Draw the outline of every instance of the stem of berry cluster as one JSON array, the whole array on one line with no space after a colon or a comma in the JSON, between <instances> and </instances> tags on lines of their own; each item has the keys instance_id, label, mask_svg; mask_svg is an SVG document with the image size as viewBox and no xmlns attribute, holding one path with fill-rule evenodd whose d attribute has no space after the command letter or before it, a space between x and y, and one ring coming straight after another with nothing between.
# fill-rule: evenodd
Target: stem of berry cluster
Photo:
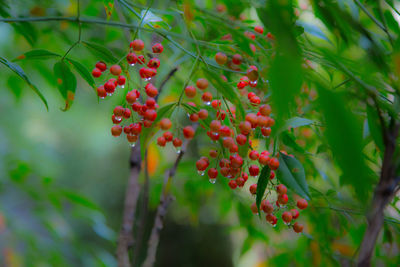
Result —
<instances>
[{"instance_id":1,"label":"stem of berry cluster","mask_svg":"<svg viewBox=\"0 0 400 267\"><path fill-rule=\"evenodd\" d=\"M164 180L162 193L160 198L160 202L158 206L154 221L154 223L148 243L147 255L142 267L149 267L153 266L155 261L156 257L157 248L159 243L160 233L163 227L163 222L169 206L173 199L173 197L170 193L170 187L172 179L175 175L178 166L182 158L185 153L190 142L190 140L186 139L182 146L181 150L178 155L173 166L166 172ZM192 127L196 130L199 124L196 124Z\"/></svg>"}]
</instances>

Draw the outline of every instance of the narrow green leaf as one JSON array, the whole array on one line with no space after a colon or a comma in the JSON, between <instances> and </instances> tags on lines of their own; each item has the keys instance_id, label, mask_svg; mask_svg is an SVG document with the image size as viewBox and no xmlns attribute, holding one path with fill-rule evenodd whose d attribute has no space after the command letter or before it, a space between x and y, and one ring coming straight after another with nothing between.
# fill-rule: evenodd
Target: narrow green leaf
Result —
<instances>
[{"instance_id":1,"label":"narrow green leaf","mask_svg":"<svg viewBox=\"0 0 400 267\"><path fill-rule=\"evenodd\" d=\"M158 126L158 122L163 118L168 118L171 116L173 109L176 105L176 103L172 103L166 105L162 107L157 110L157 116L155 120L150 128L144 128L140 136L141 154L142 158L144 158L147 145L150 139L153 136L154 132L153 134L154 129Z\"/></svg>"},{"instance_id":2,"label":"narrow green leaf","mask_svg":"<svg viewBox=\"0 0 400 267\"><path fill-rule=\"evenodd\" d=\"M80 75L89 85L95 89L96 89L96 86L93 78L91 74L87 69L87 68L80 63L74 60L67 58L68 61L72 64L75 69Z\"/></svg>"},{"instance_id":3,"label":"narrow green leaf","mask_svg":"<svg viewBox=\"0 0 400 267\"><path fill-rule=\"evenodd\" d=\"M298 117L293 117L289 119L285 121L285 122L274 134L275 136L284 131L289 129L290 128L296 128L298 127L310 125L314 123L314 121L309 119Z\"/></svg>"},{"instance_id":4,"label":"narrow green leaf","mask_svg":"<svg viewBox=\"0 0 400 267\"><path fill-rule=\"evenodd\" d=\"M305 176L305 172L303 167L301 163L297 159L292 156L290 156L280 153L279 156L279 161L280 165L277 171L277 176L279 180L289 188L299 195L307 199L310 199L310 195L308 187Z\"/></svg>"},{"instance_id":5,"label":"narrow green leaf","mask_svg":"<svg viewBox=\"0 0 400 267\"><path fill-rule=\"evenodd\" d=\"M99 207L93 202L84 196L72 191L63 191L62 193L66 199L67 198L70 201L76 204L78 204L91 209L95 210L99 210Z\"/></svg>"},{"instance_id":6,"label":"narrow green leaf","mask_svg":"<svg viewBox=\"0 0 400 267\"><path fill-rule=\"evenodd\" d=\"M76 78L72 72L71 71L68 65L63 61L60 61L54 64L54 73L57 83L59 91L63 97L65 101L65 106L63 110L64 111L68 110L71 106L74 99L77 83Z\"/></svg>"},{"instance_id":7,"label":"narrow green leaf","mask_svg":"<svg viewBox=\"0 0 400 267\"><path fill-rule=\"evenodd\" d=\"M20 66L14 63L12 63L6 59L0 56L0 62L9 68L13 71L25 81L29 86L40 98L45 105L47 110L48 110L48 105L47 101L43 95L37 88L36 86L32 84Z\"/></svg>"},{"instance_id":8,"label":"narrow green leaf","mask_svg":"<svg viewBox=\"0 0 400 267\"><path fill-rule=\"evenodd\" d=\"M25 60L48 59L52 58L61 57L59 54L54 53L47 50L42 49L38 49L36 50L32 50L25 53L19 56L15 59L13 61Z\"/></svg>"},{"instance_id":9,"label":"narrow green leaf","mask_svg":"<svg viewBox=\"0 0 400 267\"><path fill-rule=\"evenodd\" d=\"M235 105L236 109L236 118L239 120L244 119L245 115L245 112L242 104L237 94L232 88L229 84L222 80L222 79L217 73L209 71L210 70L204 69L203 69L206 77L209 81L212 85L213 84L217 91L221 93L225 98Z\"/></svg>"},{"instance_id":10,"label":"narrow green leaf","mask_svg":"<svg viewBox=\"0 0 400 267\"><path fill-rule=\"evenodd\" d=\"M110 63L114 63L118 61L118 59L114 56L110 50L103 46L98 44L86 42L87 41L82 41L82 44L88 48L92 53L92 54L96 56L100 59Z\"/></svg>"},{"instance_id":11,"label":"narrow green leaf","mask_svg":"<svg viewBox=\"0 0 400 267\"><path fill-rule=\"evenodd\" d=\"M287 131L283 131L285 132L282 132L280 138L283 143L287 146L299 152L304 153L305 151L303 148L296 143L296 139L293 133Z\"/></svg>"},{"instance_id":12,"label":"narrow green leaf","mask_svg":"<svg viewBox=\"0 0 400 267\"><path fill-rule=\"evenodd\" d=\"M384 152L384 147L382 131L382 127L380 123L378 112L377 110L369 105L368 104L366 110L367 114L368 128L371 135L375 143L381 152Z\"/></svg>"},{"instance_id":13,"label":"narrow green leaf","mask_svg":"<svg viewBox=\"0 0 400 267\"><path fill-rule=\"evenodd\" d=\"M256 203L259 215L261 216L260 205L262 200L267 186L270 179L270 169L267 164L267 166L264 166L259 176L257 183L256 199Z\"/></svg>"}]
</instances>

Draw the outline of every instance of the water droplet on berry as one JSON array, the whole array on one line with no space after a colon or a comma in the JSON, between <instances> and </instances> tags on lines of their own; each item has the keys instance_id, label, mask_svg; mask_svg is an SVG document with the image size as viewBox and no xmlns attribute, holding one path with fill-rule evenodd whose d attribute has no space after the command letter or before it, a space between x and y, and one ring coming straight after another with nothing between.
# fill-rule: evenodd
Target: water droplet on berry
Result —
<instances>
[{"instance_id":1,"label":"water droplet on berry","mask_svg":"<svg viewBox=\"0 0 400 267\"><path fill-rule=\"evenodd\" d=\"M121 88L125 88L125 85L121 85Z\"/></svg>"},{"instance_id":2,"label":"water droplet on berry","mask_svg":"<svg viewBox=\"0 0 400 267\"><path fill-rule=\"evenodd\" d=\"M132 64L128 64L133 67L135 64L133 63Z\"/></svg>"},{"instance_id":3,"label":"water droplet on berry","mask_svg":"<svg viewBox=\"0 0 400 267\"><path fill-rule=\"evenodd\" d=\"M122 116L115 116L115 120L120 122L121 120L122 122Z\"/></svg>"},{"instance_id":4,"label":"water droplet on berry","mask_svg":"<svg viewBox=\"0 0 400 267\"><path fill-rule=\"evenodd\" d=\"M272 224L272 228L273 226L275 228L277 224Z\"/></svg>"},{"instance_id":5,"label":"water droplet on berry","mask_svg":"<svg viewBox=\"0 0 400 267\"><path fill-rule=\"evenodd\" d=\"M198 174L202 176L204 176L205 172L206 171L199 171L198 169Z\"/></svg>"},{"instance_id":6,"label":"water droplet on berry","mask_svg":"<svg viewBox=\"0 0 400 267\"><path fill-rule=\"evenodd\" d=\"M210 101L206 102L204 103L209 106L211 103Z\"/></svg>"},{"instance_id":7,"label":"water droplet on berry","mask_svg":"<svg viewBox=\"0 0 400 267\"><path fill-rule=\"evenodd\" d=\"M211 184L215 184L216 183L216 179L215 178L213 179L210 178L209 181Z\"/></svg>"},{"instance_id":8,"label":"water droplet on berry","mask_svg":"<svg viewBox=\"0 0 400 267\"><path fill-rule=\"evenodd\" d=\"M151 80L151 76L150 78L144 78L145 81L150 81Z\"/></svg>"},{"instance_id":9,"label":"water droplet on berry","mask_svg":"<svg viewBox=\"0 0 400 267\"><path fill-rule=\"evenodd\" d=\"M256 85L257 83L256 79L255 81L250 81L249 83L252 85Z\"/></svg>"},{"instance_id":10,"label":"water droplet on berry","mask_svg":"<svg viewBox=\"0 0 400 267\"><path fill-rule=\"evenodd\" d=\"M107 93L107 96L112 96L114 94L110 93Z\"/></svg>"},{"instance_id":11,"label":"water droplet on berry","mask_svg":"<svg viewBox=\"0 0 400 267\"><path fill-rule=\"evenodd\" d=\"M105 99L107 97L103 96L105 97L100 97L100 99Z\"/></svg>"},{"instance_id":12,"label":"water droplet on berry","mask_svg":"<svg viewBox=\"0 0 400 267\"><path fill-rule=\"evenodd\" d=\"M136 143L137 142L134 142L130 143L130 144L132 148L135 147Z\"/></svg>"}]
</instances>

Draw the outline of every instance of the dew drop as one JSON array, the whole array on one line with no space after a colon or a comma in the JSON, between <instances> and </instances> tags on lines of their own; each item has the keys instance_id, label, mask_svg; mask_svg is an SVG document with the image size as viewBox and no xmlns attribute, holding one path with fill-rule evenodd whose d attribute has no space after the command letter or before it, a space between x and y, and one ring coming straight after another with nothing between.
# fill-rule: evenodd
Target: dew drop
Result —
<instances>
[{"instance_id":1,"label":"dew drop","mask_svg":"<svg viewBox=\"0 0 400 267\"><path fill-rule=\"evenodd\" d=\"M135 147L136 143L137 142L134 142L130 143L130 144L132 148Z\"/></svg>"},{"instance_id":2,"label":"dew drop","mask_svg":"<svg viewBox=\"0 0 400 267\"><path fill-rule=\"evenodd\" d=\"M122 116L115 116L115 120L118 121L122 121Z\"/></svg>"},{"instance_id":3,"label":"dew drop","mask_svg":"<svg viewBox=\"0 0 400 267\"><path fill-rule=\"evenodd\" d=\"M121 85L121 88L125 88L125 85Z\"/></svg>"},{"instance_id":4,"label":"dew drop","mask_svg":"<svg viewBox=\"0 0 400 267\"><path fill-rule=\"evenodd\" d=\"M211 103L210 101L206 102L204 103L209 106Z\"/></svg>"},{"instance_id":5,"label":"dew drop","mask_svg":"<svg viewBox=\"0 0 400 267\"><path fill-rule=\"evenodd\" d=\"M112 96L112 93L107 93L107 96Z\"/></svg>"},{"instance_id":6,"label":"dew drop","mask_svg":"<svg viewBox=\"0 0 400 267\"><path fill-rule=\"evenodd\" d=\"M209 181L211 184L215 184L216 183L216 179L214 178L215 179L210 178Z\"/></svg>"},{"instance_id":7,"label":"dew drop","mask_svg":"<svg viewBox=\"0 0 400 267\"><path fill-rule=\"evenodd\" d=\"M100 99L105 99L107 97L103 96L105 97L100 97Z\"/></svg>"},{"instance_id":8,"label":"dew drop","mask_svg":"<svg viewBox=\"0 0 400 267\"><path fill-rule=\"evenodd\" d=\"M273 226L275 228L277 224L272 224L272 228Z\"/></svg>"},{"instance_id":9,"label":"dew drop","mask_svg":"<svg viewBox=\"0 0 400 267\"><path fill-rule=\"evenodd\" d=\"M252 85L257 85L257 81L255 81L257 80L253 81L248 82Z\"/></svg>"},{"instance_id":10,"label":"dew drop","mask_svg":"<svg viewBox=\"0 0 400 267\"><path fill-rule=\"evenodd\" d=\"M198 174L202 176L204 176L205 172L206 171L199 171L198 169Z\"/></svg>"},{"instance_id":11,"label":"dew drop","mask_svg":"<svg viewBox=\"0 0 400 267\"><path fill-rule=\"evenodd\" d=\"M129 65L133 67L135 64L133 63Z\"/></svg>"},{"instance_id":12,"label":"dew drop","mask_svg":"<svg viewBox=\"0 0 400 267\"><path fill-rule=\"evenodd\" d=\"M150 78L144 78L145 81L150 81L152 79Z\"/></svg>"}]
</instances>

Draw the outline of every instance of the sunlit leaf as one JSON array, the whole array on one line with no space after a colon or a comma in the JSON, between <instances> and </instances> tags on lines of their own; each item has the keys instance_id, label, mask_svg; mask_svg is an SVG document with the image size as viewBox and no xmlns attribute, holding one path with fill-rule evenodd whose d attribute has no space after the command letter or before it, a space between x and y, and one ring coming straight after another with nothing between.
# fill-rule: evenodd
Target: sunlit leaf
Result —
<instances>
[{"instance_id":1,"label":"sunlit leaf","mask_svg":"<svg viewBox=\"0 0 400 267\"><path fill-rule=\"evenodd\" d=\"M39 49L35 50L32 50L25 53L19 56L15 59L13 61L23 60L27 59L25 60L46 59L55 58L60 57L60 55L43 49Z\"/></svg>"},{"instance_id":2,"label":"sunlit leaf","mask_svg":"<svg viewBox=\"0 0 400 267\"><path fill-rule=\"evenodd\" d=\"M54 73L57 83L59 91L64 99L65 101L65 106L62 111L67 111L71 106L75 96L75 94L77 83L75 75L72 73L68 65L63 61L58 61L54 66Z\"/></svg>"}]
</instances>

